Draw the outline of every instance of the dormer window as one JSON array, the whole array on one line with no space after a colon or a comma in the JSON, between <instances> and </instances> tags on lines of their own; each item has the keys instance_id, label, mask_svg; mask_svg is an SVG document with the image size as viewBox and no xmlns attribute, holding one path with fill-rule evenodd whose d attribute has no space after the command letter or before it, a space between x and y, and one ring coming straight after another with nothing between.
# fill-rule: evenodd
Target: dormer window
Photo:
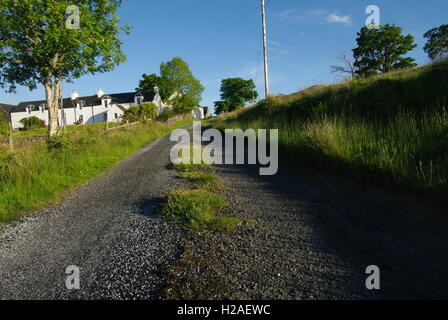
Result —
<instances>
[{"instance_id":1,"label":"dormer window","mask_svg":"<svg viewBox=\"0 0 448 320\"><path fill-rule=\"evenodd\" d=\"M109 108L112 100L110 96L104 96L102 99L102 101L103 107L108 108Z\"/></svg>"},{"instance_id":2,"label":"dormer window","mask_svg":"<svg viewBox=\"0 0 448 320\"><path fill-rule=\"evenodd\" d=\"M85 107L85 101L83 100L79 100L81 101L78 101L77 105L80 110L84 109L82 108Z\"/></svg>"},{"instance_id":3,"label":"dormer window","mask_svg":"<svg viewBox=\"0 0 448 320\"><path fill-rule=\"evenodd\" d=\"M142 104L144 100L144 96L142 94L138 93L135 97L135 102L137 105L141 105Z\"/></svg>"},{"instance_id":4,"label":"dormer window","mask_svg":"<svg viewBox=\"0 0 448 320\"><path fill-rule=\"evenodd\" d=\"M30 113L31 115L31 112L35 110L35 106L33 105L28 105L26 108L26 109L29 115Z\"/></svg>"},{"instance_id":5,"label":"dormer window","mask_svg":"<svg viewBox=\"0 0 448 320\"><path fill-rule=\"evenodd\" d=\"M39 106L39 110L43 113L46 109L47 108L47 104L45 103L44 103Z\"/></svg>"}]
</instances>

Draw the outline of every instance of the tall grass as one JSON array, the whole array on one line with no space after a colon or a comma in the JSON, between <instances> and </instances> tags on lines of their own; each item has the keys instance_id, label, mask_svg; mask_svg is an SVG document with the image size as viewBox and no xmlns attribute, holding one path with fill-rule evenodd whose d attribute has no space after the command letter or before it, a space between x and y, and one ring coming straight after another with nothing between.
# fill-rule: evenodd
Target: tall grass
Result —
<instances>
[{"instance_id":1,"label":"tall grass","mask_svg":"<svg viewBox=\"0 0 448 320\"><path fill-rule=\"evenodd\" d=\"M394 184L406 187L433 192L443 195L448 191L448 90L448 63L444 63L391 73L367 79L353 81L331 86L316 86L292 95L273 97L248 109L229 114L212 123L215 127L226 128L279 128L279 143L282 153L297 162L321 168L342 171L363 180Z\"/></svg>"},{"instance_id":2,"label":"tall grass","mask_svg":"<svg viewBox=\"0 0 448 320\"><path fill-rule=\"evenodd\" d=\"M190 120L184 120L171 127L160 123L142 124L105 133L103 126L86 126L71 129L68 135L69 146L67 150L59 152L49 152L43 140L27 148L23 148L14 153L9 153L6 149L0 150L0 223L7 222L17 218L26 213L44 207L57 201L81 183L105 171L146 144L169 133L172 129L185 125Z\"/></svg>"}]
</instances>

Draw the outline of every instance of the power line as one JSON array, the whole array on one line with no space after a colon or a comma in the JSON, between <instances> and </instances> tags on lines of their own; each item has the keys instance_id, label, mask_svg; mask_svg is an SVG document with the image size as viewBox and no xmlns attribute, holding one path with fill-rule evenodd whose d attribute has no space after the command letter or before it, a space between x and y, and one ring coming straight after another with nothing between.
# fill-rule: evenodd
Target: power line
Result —
<instances>
[{"instance_id":1,"label":"power line","mask_svg":"<svg viewBox=\"0 0 448 320\"><path fill-rule=\"evenodd\" d=\"M209 42L218 38L219 36L232 28L238 23L254 12L259 10L261 7L261 5L258 5L258 6L252 9L239 18L235 20L231 23L217 32L213 35L208 38L197 45L190 51L193 51L186 56L190 56L193 52L197 50L197 47L201 47L205 44ZM270 3L271 0L269 0Z\"/></svg>"}]
</instances>

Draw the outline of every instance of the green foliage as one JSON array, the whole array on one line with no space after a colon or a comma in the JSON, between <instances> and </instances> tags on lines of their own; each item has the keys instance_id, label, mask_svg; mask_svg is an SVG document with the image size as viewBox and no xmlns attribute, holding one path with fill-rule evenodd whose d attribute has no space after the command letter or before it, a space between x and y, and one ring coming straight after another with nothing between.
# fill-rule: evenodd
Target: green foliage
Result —
<instances>
[{"instance_id":1,"label":"green foliage","mask_svg":"<svg viewBox=\"0 0 448 320\"><path fill-rule=\"evenodd\" d=\"M446 57L448 54L448 24L444 24L437 28L433 28L424 34L424 38L427 38L428 40L424 48L425 51L432 60L434 60Z\"/></svg>"},{"instance_id":2,"label":"green foliage","mask_svg":"<svg viewBox=\"0 0 448 320\"><path fill-rule=\"evenodd\" d=\"M138 91L152 91L156 85L157 86L163 101L168 102L168 99L175 93L181 94L182 98L177 98L172 102L176 104L177 113L186 113L193 110L193 106L197 106L201 100L201 96L204 89L199 80L195 78L187 63L179 57L175 57L170 61L161 63L160 68L160 77L156 74L146 75L148 74L143 74L143 78L139 83Z\"/></svg>"},{"instance_id":3,"label":"green foliage","mask_svg":"<svg viewBox=\"0 0 448 320\"><path fill-rule=\"evenodd\" d=\"M357 74L364 77L380 73L383 73L398 69L403 69L416 66L412 57L402 57L417 46L414 42L414 37L411 35L403 36L401 28L394 25L387 24L377 29L369 29L364 26L358 34L357 42L358 47L353 50L355 61L354 65L357 69Z\"/></svg>"},{"instance_id":4,"label":"green foliage","mask_svg":"<svg viewBox=\"0 0 448 320\"><path fill-rule=\"evenodd\" d=\"M11 152L10 152L5 148L0 148L0 181L4 181L10 178L11 178L11 173L14 167L14 166L18 165L18 162L17 155Z\"/></svg>"},{"instance_id":5,"label":"green foliage","mask_svg":"<svg viewBox=\"0 0 448 320\"><path fill-rule=\"evenodd\" d=\"M132 107L125 111L123 117L123 121L127 121L128 122L133 123L141 121L146 122L146 121L151 120L155 118L157 114L157 106L153 104L143 104L141 105Z\"/></svg>"},{"instance_id":6,"label":"green foliage","mask_svg":"<svg viewBox=\"0 0 448 320\"><path fill-rule=\"evenodd\" d=\"M38 128L45 127L45 122L34 116L33 117L25 118L20 120L20 122L23 126L23 130L27 131L32 130Z\"/></svg>"},{"instance_id":7,"label":"green foliage","mask_svg":"<svg viewBox=\"0 0 448 320\"><path fill-rule=\"evenodd\" d=\"M64 152L49 152L44 140L24 148L17 148L13 156L15 160L8 160L8 176L4 179L0 179L0 223L11 221L30 211L36 210L54 203L81 183L98 175L150 142L169 133L173 129L186 125L190 121L182 121L170 127L160 123L141 124L128 128L119 129L105 133L103 124L68 127L66 138L70 145ZM0 150L0 159L7 154L6 150Z\"/></svg>"},{"instance_id":8,"label":"green foliage","mask_svg":"<svg viewBox=\"0 0 448 320\"><path fill-rule=\"evenodd\" d=\"M271 97L268 101L262 101L254 107L225 115L210 124L222 129L237 128L272 128L279 129L279 147L286 160L291 159L304 165L346 173L361 181L396 185L408 189L422 191L428 194L443 196L448 190L448 111L446 101L448 101L448 62L413 69L396 71L373 77L330 86L316 86L288 96Z\"/></svg>"},{"instance_id":9,"label":"green foliage","mask_svg":"<svg viewBox=\"0 0 448 320\"><path fill-rule=\"evenodd\" d=\"M143 79L139 83L139 87L135 91L148 91L152 92L154 89L154 87L158 87L161 98L163 101L167 101L170 96L174 93L174 89L170 82L156 74L146 75L148 74L143 74Z\"/></svg>"},{"instance_id":10,"label":"green foliage","mask_svg":"<svg viewBox=\"0 0 448 320\"><path fill-rule=\"evenodd\" d=\"M61 134L57 135L54 135L50 137L47 137L47 146L49 151L64 151L68 149L69 145L69 143L65 135Z\"/></svg>"},{"instance_id":11,"label":"green foliage","mask_svg":"<svg viewBox=\"0 0 448 320\"><path fill-rule=\"evenodd\" d=\"M228 205L227 201L223 197L204 190L178 190L171 193L168 197L166 202L161 210L161 214L166 217L183 223L187 228L195 230L227 232L232 230L241 222L238 219L225 217L217 217L216 215L220 209Z\"/></svg>"},{"instance_id":12,"label":"green foliage","mask_svg":"<svg viewBox=\"0 0 448 320\"><path fill-rule=\"evenodd\" d=\"M183 95L177 97L173 99L172 103L173 107L173 111L178 114L188 114L192 112L198 105L195 99L188 95Z\"/></svg>"},{"instance_id":13,"label":"green foliage","mask_svg":"<svg viewBox=\"0 0 448 320\"><path fill-rule=\"evenodd\" d=\"M256 91L256 87L253 80L245 80L241 78L230 78L222 80L221 86L221 97L222 101L215 102L216 113L220 114L233 111L242 107L248 102L255 101L258 97L258 92Z\"/></svg>"},{"instance_id":14,"label":"green foliage","mask_svg":"<svg viewBox=\"0 0 448 320\"><path fill-rule=\"evenodd\" d=\"M178 94L189 96L196 106L200 103L202 94L204 89L199 80L194 77L192 72L188 64L179 57L175 57L170 61L161 64L160 69L160 77L165 81L170 84L172 89L172 93L180 93Z\"/></svg>"},{"instance_id":15,"label":"green foliage","mask_svg":"<svg viewBox=\"0 0 448 320\"><path fill-rule=\"evenodd\" d=\"M9 131L9 124L6 122L0 120L0 136L3 135L8 135Z\"/></svg>"},{"instance_id":16,"label":"green foliage","mask_svg":"<svg viewBox=\"0 0 448 320\"><path fill-rule=\"evenodd\" d=\"M0 71L2 83L8 86L10 91L14 91L17 85L27 86L31 90L37 88L37 84L42 84L45 88L47 102L49 109L49 135L57 134L57 103L61 96L61 85L62 81L70 82L84 75L110 71L117 65L125 61L125 56L121 50L122 42L118 36L123 32L128 33L129 27L120 27L120 19L117 12L123 0L77 0L71 3L66 1L52 0L43 1L39 0L1 0L0 13ZM74 4L79 8L80 28L67 28L67 23L73 18L67 14L67 7Z\"/></svg>"},{"instance_id":17,"label":"green foliage","mask_svg":"<svg viewBox=\"0 0 448 320\"><path fill-rule=\"evenodd\" d=\"M120 20L117 14L117 10L121 5L122 0L79 0L74 3L78 6L81 19L80 29L67 29L66 24L68 16L66 12L68 4L64 1L51 0L47 1L35 0L18 1L14 0L2 0L1 6L0 33L0 42L3 49L0 53L1 66L3 78L7 83L24 85L32 89L36 88L37 83L43 83L50 77L59 77L67 81L73 80L87 73L106 72L125 60L125 56L121 51L121 41L118 37L123 30L127 32L128 27L123 28L119 27Z\"/></svg>"},{"instance_id":18,"label":"green foliage","mask_svg":"<svg viewBox=\"0 0 448 320\"><path fill-rule=\"evenodd\" d=\"M174 111L163 111L157 116L157 120L161 122L165 122L169 120L171 118L177 115L176 114Z\"/></svg>"}]
</instances>

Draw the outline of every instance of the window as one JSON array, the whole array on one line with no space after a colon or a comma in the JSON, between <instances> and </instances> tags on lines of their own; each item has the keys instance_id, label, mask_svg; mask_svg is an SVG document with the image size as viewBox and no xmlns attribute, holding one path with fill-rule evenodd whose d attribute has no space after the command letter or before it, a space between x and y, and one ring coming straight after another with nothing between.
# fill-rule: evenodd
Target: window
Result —
<instances>
[{"instance_id":1,"label":"window","mask_svg":"<svg viewBox=\"0 0 448 320\"><path fill-rule=\"evenodd\" d=\"M143 103L144 99L143 95L139 93L139 95L138 93L135 97L135 102L137 105L141 105Z\"/></svg>"},{"instance_id":2,"label":"window","mask_svg":"<svg viewBox=\"0 0 448 320\"><path fill-rule=\"evenodd\" d=\"M26 107L26 112L27 110L28 114L32 114L30 113L35 110L35 106L33 105L29 105Z\"/></svg>"},{"instance_id":3,"label":"window","mask_svg":"<svg viewBox=\"0 0 448 320\"><path fill-rule=\"evenodd\" d=\"M43 113L47 108L47 105L44 103L39 106L39 110Z\"/></svg>"},{"instance_id":4,"label":"window","mask_svg":"<svg viewBox=\"0 0 448 320\"><path fill-rule=\"evenodd\" d=\"M103 104L103 105L105 108L109 108L112 100L113 99L109 96L105 96L102 98Z\"/></svg>"},{"instance_id":5,"label":"window","mask_svg":"<svg viewBox=\"0 0 448 320\"><path fill-rule=\"evenodd\" d=\"M115 113L115 119L118 119L118 113Z\"/></svg>"},{"instance_id":6,"label":"window","mask_svg":"<svg viewBox=\"0 0 448 320\"><path fill-rule=\"evenodd\" d=\"M82 109L85 105L85 101L84 100L80 100L78 103L78 106L81 111Z\"/></svg>"},{"instance_id":7,"label":"window","mask_svg":"<svg viewBox=\"0 0 448 320\"><path fill-rule=\"evenodd\" d=\"M83 116L84 115L80 115L79 117L79 121L82 125L84 123Z\"/></svg>"}]
</instances>

